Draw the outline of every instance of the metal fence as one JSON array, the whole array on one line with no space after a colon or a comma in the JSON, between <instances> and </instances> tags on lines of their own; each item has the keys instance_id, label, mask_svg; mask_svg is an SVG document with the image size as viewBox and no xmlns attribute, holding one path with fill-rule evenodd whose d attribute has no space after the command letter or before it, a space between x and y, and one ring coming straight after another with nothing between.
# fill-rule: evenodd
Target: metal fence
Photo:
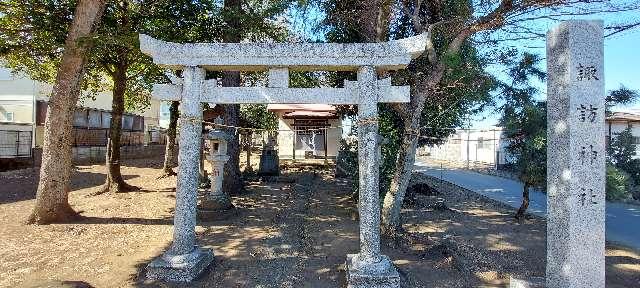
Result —
<instances>
[{"instance_id":1,"label":"metal fence","mask_svg":"<svg viewBox=\"0 0 640 288\"><path fill-rule=\"evenodd\" d=\"M24 157L28 158L32 156L32 152L31 148L32 144L32 131L22 131L4 130L0 130L0 158L13 158Z\"/></svg>"},{"instance_id":2,"label":"metal fence","mask_svg":"<svg viewBox=\"0 0 640 288\"><path fill-rule=\"evenodd\" d=\"M492 168L497 169L508 162L508 156L505 149L508 139L504 138L500 129L491 129L487 130L477 129L457 129L455 133L448 138L441 145L425 146L418 149L418 156L427 159L444 163L450 166L484 169Z\"/></svg>"}]
</instances>

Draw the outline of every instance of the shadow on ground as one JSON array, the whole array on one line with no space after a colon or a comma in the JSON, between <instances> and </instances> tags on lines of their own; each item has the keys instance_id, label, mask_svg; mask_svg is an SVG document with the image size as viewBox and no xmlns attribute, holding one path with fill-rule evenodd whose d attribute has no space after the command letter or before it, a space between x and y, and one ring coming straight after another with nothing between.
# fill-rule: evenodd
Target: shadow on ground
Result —
<instances>
[{"instance_id":1,"label":"shadow on ground","mask_svg":"<svg viewBox=\"0 0 640 288\"><path fill-rule=\"evenodd\" d=\"M296 173L284 173L282 177L266 179L253 178L247 182L246 192L232 197L239 210L237 217L222 221L199 222L196 231L200 245L214 249L216 262L192 284L179 284L145 280L144 273L147 264L167 250L172 240L175 177L156 180L159 170L154 168L144 168L146 160L138 160L124 167L123 174L133 176L129 183L142 187L143 191L110 195L88 196L104 179L104 166L90 166L74 175L74 179L87 176L86 183L70 195L71 204L86 218L76 223L39 226L23 225L14 220L24 218L33 204L33 200L0 204L0 253L3 257L3 266L0 270L0 286L14 287L38 279L55 279L79 281L98 287L345 287L345 255L359 251L359 226L356 206L351 197L352 182L347 179L334 179L326 169L291 167ZM416 196L416 202L403 208L404 229L408 232L396 239L384 239L382 249L394 262L400 273L402 287L503 287L509 277L543 276L545 267L545 222L533 216L522 223L514 222L512 209L452 186L440 186L435 192ZM635 287L640 280L640 254L621 248L607 247L607 287ZM413 178L419 182L429 179Z\"/></svg>"},{"instance_id":2,"label":"shadow on ground","mask_svg":"<svg viewBox=\"0 0 640 288\"><path fill-rule=\"evenodd\" d=\"M0 175L0 200L0 204L10 203L27 200L35 199L38 184L39 174L39 168L30 168L25 170L15 171L15 173L7 172ZM104 184L106 177L106 173L92 171L91 166L79 166L73 171L71 183L71 192L93 187L97 188ZM126 181L140 177L137 175L126 174L126 170L123 174L123 179Z\"/></svg>"}]
</instances>

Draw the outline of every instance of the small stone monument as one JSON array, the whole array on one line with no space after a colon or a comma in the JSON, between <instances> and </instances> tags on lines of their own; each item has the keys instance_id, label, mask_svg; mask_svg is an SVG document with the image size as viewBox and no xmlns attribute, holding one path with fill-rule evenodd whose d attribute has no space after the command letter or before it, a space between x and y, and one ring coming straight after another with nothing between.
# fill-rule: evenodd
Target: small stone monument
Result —
<instances>
[{"instance_id":1,"label":"small stone monument","mask_svg":"<svg viewBox=\"0 0 640 288\"><path fill-rule=\"evenodd\" d=\"M204 220L220 220L225 219L235 214L235 208L231 202L229 196L222 191L224 165L229 159L227 152L227 142L231 136L221 130L214 129L205 135L205 140L209 142L210 148L210 152L206 159L210 162L212 170L209 178L211 183L210 192L205 195L198 205L198 216Z\"/></svg>"},{"instance_id":2,"label":"small stone monument","mask_svg":"<svg viewBox=\"0 0 640 288\"><path fill-rule=\"evenodd\" d=\"M548 33L547 42L548 96L547 100L548 114L548 157L547 166L548 172L547 201L548 209L546 286L552 288L605 287L605 104L603 54L603 21L565 21Z\"/></svg>"},{"instance_id":3,"label":"small stone monument","mask_svg":"<svg viewBox=\"0 0 640 288\"><path fill-rule=\"evenodd\" d=\"M280 172L279 165L279 159L278 152L276 148L276 143L275 136L270 133L267 137L266 143L264 143L263 148L261 152L258 175L263 176L279 176Z\"/></svg>"}]
</instances>

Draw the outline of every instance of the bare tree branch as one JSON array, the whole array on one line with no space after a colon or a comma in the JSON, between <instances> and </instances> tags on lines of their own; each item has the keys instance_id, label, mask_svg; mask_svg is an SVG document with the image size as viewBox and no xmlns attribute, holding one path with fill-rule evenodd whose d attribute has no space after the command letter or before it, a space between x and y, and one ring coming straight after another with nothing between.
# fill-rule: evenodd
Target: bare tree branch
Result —
<instances>
[{"instance_id":1,"label":"bare tree branch","mask_svg":"<svg viewBox=\"0 0 640 288\"><path fill-rule=\"evenodd\" d=\"M614 31L605 35L605 38L622 32L640 27L640 20L639 22L628 24L627 24L612 26L605 27L606 30L614 30Z\"/></svg>"}]
</instances>

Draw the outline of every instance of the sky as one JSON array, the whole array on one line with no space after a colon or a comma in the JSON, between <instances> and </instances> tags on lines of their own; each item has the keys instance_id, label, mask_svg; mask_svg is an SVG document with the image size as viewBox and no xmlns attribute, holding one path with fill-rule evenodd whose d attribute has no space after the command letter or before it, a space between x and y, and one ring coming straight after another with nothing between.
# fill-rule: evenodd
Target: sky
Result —
<instances>
[{"instance_id":1,"label":"sky","mask_svg":"<svg viewBox=\"0 0 640 288\"><path fill-rule=\"evenodd\" d=\"M605 91L609 91L618 88L622 85L640 92L640 26L633 29L604 38ZM313 29L325 17L317 7L311 7L306 11L290 10L289 25L297 34L302 35L312 41L324 41L322 33ZM635 11L588 15L589 16L573 16L561 17L561 20L580 19L603 20L605 27L630 20L640 20L640 10ZM489 107L483 112L470 118L471 128L488 128L496 124L500 113ZM546 59L545 38L541 37L540 39L512 42L504 44L518 47L522 50L537 54ZM544 32L556 26L559 22L555 20L537 20L533 23L528 21L526 25L534 25L537 31ZM640 103L635 103L626 107L615 107L613 111L634 111L640 113ZM541 92L537 98L543 101L546 97L546 83L535 83ZM500 76L500 71L505 67L488 67L487 72ZM639 0L620 0L615 3L632 3ZM546 69L546 60L543 60L541 68Z\"/></svg>"},{"instance_id":2,"label":"sky","mask_svg":"<svg viewBox=\"0 0 640 288\"><path fill-rule=\"evenodd\" d=\"M604 43L605 91L609 91L619 88L623 85L627 88L640 92L640 27L616 34L605 38ZM627 19L640 19L640 11L633 11L591 16L587 17L566 17L569 19L580 19L603 20L606 27ZM489 109L480 114L471 117L471 127L478 129L486 128L495 125L499 114L495 110ZM529 40L525 43L515 43L515 46L526 46L535 48L522 49L537 54L546 59L545 39ZM618 107L614 107L612 111L622 111L640 113L640 102L626 106ZM541 90L541 94L536 97L540 100L546 100L546 83L537 83L536 86ZM540 21L539 25L544 26L544 31L554 27L560 22L556 21ZM494 71L500 68L493 67L489 69L489 73L498 74ZM546 69L546 60L542 64L541 68Z\"/></svg>"}]
</instances>

